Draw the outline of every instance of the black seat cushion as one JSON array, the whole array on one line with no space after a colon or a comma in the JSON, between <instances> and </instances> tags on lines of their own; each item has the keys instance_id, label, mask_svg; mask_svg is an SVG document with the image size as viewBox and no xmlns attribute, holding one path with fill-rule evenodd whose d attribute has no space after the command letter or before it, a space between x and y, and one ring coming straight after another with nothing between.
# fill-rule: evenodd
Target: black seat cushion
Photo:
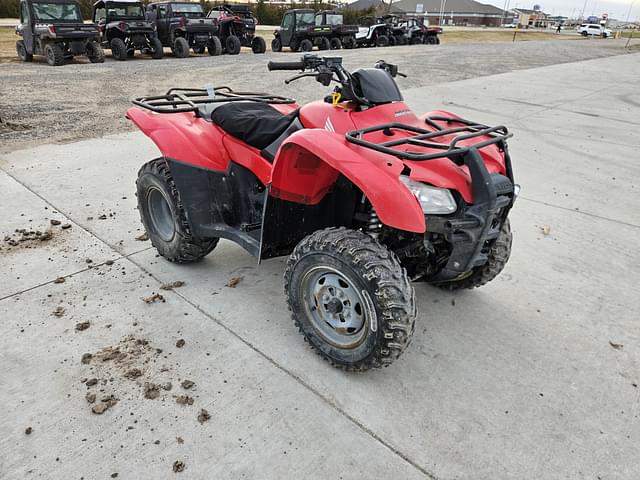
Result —
<instances>
[{"instance_id":1,"label":"black seat cushion","mask_svg":"<svg viewBox=\"0 0 640 480\"><path fill-rule=\"evenodd\" d=\"M215 109L211 115L211 120L232 136L260 150L264 149L280 136L297 116L297 111L284 115L268 104L257 102L231 102Z\"/></svg>"}]
</instances>

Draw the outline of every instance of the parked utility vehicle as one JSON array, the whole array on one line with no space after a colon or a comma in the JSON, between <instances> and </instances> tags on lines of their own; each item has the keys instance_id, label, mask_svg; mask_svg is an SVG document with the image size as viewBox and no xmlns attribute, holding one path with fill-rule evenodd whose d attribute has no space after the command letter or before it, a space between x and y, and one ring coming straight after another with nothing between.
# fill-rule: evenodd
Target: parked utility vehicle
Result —
<instances>
[{"instance_id":1,"label":"parked utility vehicle","mask_svg":"<svg viewBox=\"0 0 640 480\"><path fill-rule=\"evenodd\" d=\"M388 24L387 24L379 18L371 16L365 16L367 17L362 17L358 20L359 28L356 34L356 41L358 46L374 46L381 47L388 46L390 43L391 30Z\"/></svg>"},{"instance_id":2,"label":"parked utility vehicle","mask_svg":"<svg viewBox=\"0 0 640 480\"><path fill-rule=\"evenodd\" d=\"M98 42L98 27L93 24L85 24L82 18L79 4L74 0L20 0L20 22L16 28L16 34L22 38L16 42L16 50L20 59L25 62L33 61L33 55L44 55L48 64L52 66L62 65L66 59L70 59L78 55L86 55L92 63L104 63L104 53Z\"/></svg>"},{"instance_id":3,"label":"parked utility vehicle","mask_svg":"<svg viewBox=\"0 0 640 480\"><path fill-rule=\"evenodd\" d=\"M358 26L354 25L344 25L343 15L341 12L332 10L325 10L315 13L315 22L316 26L327 26L331 28L331 35L329 39L329 47L332 49L339 49L344 48L348 49L355 48L356 44L355 37L358 31Z\"/></svg>"},{"instance_id":4,"label":"parked utility vehicle","mask_svg":"<svg viewBox=\"0 0 640 480\"><path fill-rule=\"evenodd\" d=\"M435 45L440 43L439 35L443 32L442 28L438 26L429 26L428 20L421 16L408 16L400 19L399 24L406 32L409 44L428 44Z\"/></svg>"},{"instance_id":5,"label":"parked utility vehicle","mask_svg":"<svg viewBox=\"0 0 640 480\"><path fill-rule=\"evenodd\" d=\"M146 16L147 20L156 24L158 37L164 46L170 47L174 56L181 58L189 56L190 47L196 53L203 53L207 48L209 55L219 55L221 51L220 40L215 36L216 30L214 19L206 19L201 4L192 2L162 2L147 5Z\"/></svg>"},{"instance_id":6,"label":"parked utility vehicle","mask_svg":"<svg viewBox=\"0 0 640 480\"><path fill-rule=\"evenodd\" d=\"M159 254L172 262L189 263L205 257L223 237L236 242L259 259L289 255L284 276L285 295L295 323L317 352L336 366L353 371L388 365L406 349L415 327L416 308L411 280L422 279L446 289L475 288L496 278L509 259L512 239L508 215L517 195L506 140L511 136L504 126L489 127L440 110L417 117L404 102L394 79L398 67L381 61L374 67L348 72L339 57L323 58L309 54L295 62L269 62L269 70L301 70L287 82L310 77L328 87L332 81L339 83L326 99L301 106L291 99L268 94L235 92L224 86L214 90L172 89L165 95L138 98L125 115L156 143L162 155L141 167L137 182L138 205L144 227Z\"/></svg>"},{"instance_id":7,"label":"parked utility vehicle","mask_svg":"<svg viewBox=\"0 0 640 480\"><path fill-rule=\"evenodd\" d=\"M594 24L580 24L576 29L577 33L585 37L590 36L600 36L603 38L609 38L612 34L612 30L606 29L604 25Z\"/></svg>"},{"instance_id":8,"label":"parked utility vehicle","mask_svg":"<svg viewBox=\"0 0 640 480\"><path fill-rule=\"evenodd\" d=\"M315 15L315 11L310 9L293 9L286 12L283 17L280 27L274 33L274 38L271 43L272 51L276 52L280 52L283 47L289 47L291 51L295 52L299 51L308 52L312 50L314 46L321 50L325 50L330 48L330 40L332 36L332 28L328 25L316 25Z\"/></svg>"},{"instance_id":9,"label":"parked utility vehicle","mask_svg":"<svg viewBox=\"0 0 640 480\"><path fill-rule=\"evenodd\" d=\"M99 26L101 45L106 48L110 48L113 58L120 60L125 60L129 57L133 57L137 48L141 53L150 55L153 59L159 59L163 57L163 46L156 34L155 25L145 19L144 6L140 1L110 0L100 0L93 5L93 21Z\"/></svg>"},{"instance_id":10,"label":"parked utility vehicle","mask_svg":"<svg viewBox=\"0 0 640 480\"><path fill-rule=\"evenodd\" d=\"M225 52L234 55L239 53L242 46L250 47L254 53L259 54L265 53L266 49L266 43L264 38L255 35L256 25L256 20L253 16L248 6L240 5L224 5L215 7L208 13L207 18L213 18L217 27L216 35L220 40Z\"/></svg>"}]
</instances>

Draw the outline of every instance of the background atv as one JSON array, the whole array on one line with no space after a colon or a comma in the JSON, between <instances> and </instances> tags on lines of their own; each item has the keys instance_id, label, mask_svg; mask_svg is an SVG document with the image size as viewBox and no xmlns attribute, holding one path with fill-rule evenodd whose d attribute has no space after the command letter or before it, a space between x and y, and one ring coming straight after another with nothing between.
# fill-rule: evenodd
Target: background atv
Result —
<instances>
[{"instance_id":1,"label":"background atv","mask_svg":"<svg viewBox=\"0 0 640 480\"><path fill-rule=\"evenodd\" d=\"M215 20L217 27L217 35L220 40L225 52L234 55L239 53L241 46L250 47L254 53L261 54L266 52L266 44L264 39L259 36L255 36L256 20L252 15L248 6L240 5L225 5L223 6L215 7L208 13L207 18L211 18Z\"/></svg>"},{"instance_id":2,"label":"background atv","mask_svg":"<svg viewBox=\"0 0 640 480\"><path fill-rule=\"evenodd\" d=\"M343 15L341 12L329 10L326 10L315 13L315 22L316 26L328 26L331 28L330 47L332 49L337 49L344 48L348 49L355 48L356 44L355 37L358 31L358 27L355 25L343 25Z\"/></svg>"},{"instance_id":3,"label":"background atv","mask_svg":"<svg viewBox=\"0 0 640 480\"><path fill-rule=\"evenodd\" d=\"M377 46L379 47L388 46L390 42L391 31L388 25L380 19L372 16L368 16L362 17L358 20L359 27L358 32L356 35L356 42L358 46Z\"/></svg>"},{"instance_id":4,"label":"background atv","mask_svg":"<svg viewBox=\"0 0 640 480\"><path fill-rule=\"evenodd\" d=\"M66 59L70 59L77 55L86 55L92 63L104 63L104 52L97 41L98 35L98 27L93 24L84 24L81 14L79 4L73 0L20 0L20 22L16 29L16 33L23 38L16 42L17 53L21 60L27 62L32 61L34 55L44 55L48 64L54 66L62 65Z\"/></svg>"},{"instance_id":5,"label":"background atv","mask_svg":"<svg viewBox=\"0 0 640 480\"><path fill-rule=\"evenodd\" d=\"M189 49L192 48L195 53L203 53L207 48L209 55L220 55L222 51L220 40L215 36L216 30L214 20L205 18L202 7L199 3L183 2L150 3L147 7L146 16L147 20L156 24L158 37L164 46L169 46L174 56L181 58L189 56Z\"/></svg>"},{"instance_id":6,"label":"background atv","mask_svg":"<svg viewBox=\"0 0 640 480\"><path fill-rule=\"evenodd\" d=\"M125 60L129 57L133 57L137 48L144 54L148 54L155 59L163 58L163 44L157 37L154 24L145 20L144 7L142 2L101 0L93 4L93 21L98 24L101 36L101 45L111 49L112 55L116 60Z\"/></svg>"},{"instance_id":7,"label":"background atv","mask_svg":"<svg viewBox=\"0 0 640 480\"><path fill-rule=\"evenodd\" d=\"M311 51L315 45L320 50L327 50L331 48L332 27L327 25L316 26L316 20L315 11L310 9L295 9L286 11L283 17L280 28L274 32L274 38L271 45L273 52L280 52L283 47L288 47L294 52L300 51L305 52Z\"/></svg>"},{"instance_id":8,"label":"background atv","mask_svg":"<svg viewBox=\"0 0 640 480\"><path fill-rule=\"evenodd\" d=\"M126 116L156 143L163 155L141 167L137 182L138 205L144 227L157 251L171 262L186 263L201 259L215 248L220 238L233 240L259 259L289 255L284 276L285 295L295 323L312 347L332 364L351 371L389 365L409 344L415 325L415 301L410 279L422 279L449 289L480 287L500 273L509 258L512 241L508 215L517 195L506 140L511 136L504 126L488 127L439 110L417 118L403 101L394 79L398 68L381 61L374 67L348 72L339 57L323 58L308 54L296 62L269 62L269 70L300 70L290 81L312 77L326 87L333 81L339 84L325 100L299 106L291 99L266 94L234 92L227 87L217 88L214 96L205 90L172 89L165 95L136 99Z\"/></svg>"},{"instance_id":9,"label":"background atv","mask_svg":"<svg viewBox=\"0 0 640 480\"><path fill-rule=\"evenodd\" d=\"M384 15L378 20L388 25L389 29L389 45L405 45L409 43L410 36L406 27L407 26L400 23L400 18L396 15Z\"/></svg>"}]
</instances>

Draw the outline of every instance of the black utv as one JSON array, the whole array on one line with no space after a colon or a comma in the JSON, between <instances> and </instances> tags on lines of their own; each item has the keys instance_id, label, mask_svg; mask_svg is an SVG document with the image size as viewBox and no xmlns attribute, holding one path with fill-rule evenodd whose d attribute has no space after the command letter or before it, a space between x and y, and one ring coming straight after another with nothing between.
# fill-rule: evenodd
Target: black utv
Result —
<instances>
[{"instance_id":1,"label":"black utv","mask_svg":"<svg viewBox=\"0 0 640 480\"><path fill-rule=\"evenodd\" d=\"M295 9L286 11L283 17L280 28L274 32L274 38L272 41L272 51L276 52L280 52L283 47L288 47L294 52L308 52L312 50L315 45L320 50L326 50L331 47L330 40L332 33L332 27L325 25L316 26L315 11L310 9Z\"/></svg>"},{"instance_id":2,"label":"black utv","mask_svg":"<svg viewBox=\"0 0 640 480\"><path fill-rule=\"evenodd\" d=\"M120 60L125 60L129 57L133 57L137 49L155 59L163 58L163 45L157 37L154 24L145 20L143 3L136 1L100 0L93 5L93 21L98 24L100 33L100 41L102 46L111 49L113 58Z\"/></svg>"},{"instance_id":3,"label":"black utv","mask_svg":"<svg viewBox=\"0 0 640 480\"><path fill-rule=\"evenodd\" d=\"M260 54L265 53L266 49L266 44L263 38L255 35L256 25L257 21L253 16L248 6L244 5L223 5L214 7L208 14L206 18L211 18L215 20L217 27L217 35L221 42L224 52L230 54L238 54L242 46L251 48L253 53Z\"/></svg>"},{"instance_id":4,"label":"black utv","mask_svg":"<svg viewBox=\"0 0 640 480\"><path fill-rule=\"evenodd\" d=\"M20 0L20 22L16 29L16 33L23 38L16 42L17 53L21 60L27 62L32 61L34 55L44 55L48 64L54 66L62 65L64 61L78 55L86 55L92 63L104 63L104 53L98 42L98 27L93 24L84 24L82 18L79 4L74 0Z\"/></svg>"},{"instance_id":5,"label":"black utv","mask_svg":"<svg viewBox=\"0 0 640 480\"><path fill-rule=\"evenodd\" d=\"M164 2L151 4L147 6L146 16L147 20L156 24L158 37L164 46L168 46L176 57L183 58L188 56L190 47L196 53L203 53L207 48L209 55L218 55L222 53L222 49L220 41L216 35L216 26L214 20L206 18L200 3L184 2Z\"/></svg>"},{"instance_id":6,"label":"black utv","mask_svg":"<svg viewBox=\"0 0 640 480\"><path fill-rule=\"evenodd\" d=\"M332 10L323 10L325 11L320 11L315 14L315 22L316 26L327 26L331 28L330 45L330 49L338 49L343 48L350 49L356 47L356 35L358 32L358 25L344 25L343 19L343 15L341 12Z\"/></svg>"}]
</instances>

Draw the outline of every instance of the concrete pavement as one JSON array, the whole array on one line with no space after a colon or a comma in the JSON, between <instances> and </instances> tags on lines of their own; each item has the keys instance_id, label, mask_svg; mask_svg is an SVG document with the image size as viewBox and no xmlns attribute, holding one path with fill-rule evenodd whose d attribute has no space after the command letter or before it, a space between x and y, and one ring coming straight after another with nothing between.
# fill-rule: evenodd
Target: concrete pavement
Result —
<instances>
[{"instance_id":1,"label":"concrete pavement","mask_svg":"<svg viewBox=\"0 0 640 480\"><path fill-rule=\"evenodd\" d=\"M260 267L239 247L226 241L198 265L178 266L158 258L147 242L134 239L141 231L133 193L136 171L143 162L158 155L152 143L137 133L15 152L0 159L2 237L20 228L52 229L52 238L27 249L0 250L0 403L0 477L5 478L133 478L172 478L174 461L184 461L184 478L337 478L540 479L571 478L634 479L638 477L637 446L640 441L640 326L639 183L640 55L636 54L514 72L409 90L404 95L415 111L443 108L489 124L504 123L516 134L510 145L517 178L524 188L512 215L515 248L509 265L497 280L481 289L451 294L417 283L419 317L414 341L403 357L387 369L354 376L332 369L307 348L288 317L282 294L283 258L264 262ZM130 344L129 335L149 343L122 365L98 361L96 353L105 347ZM84 394L94 391L120 400L100 416L91 413ZM170 383L155 400L144 398L144 383ZM159 290L160 283L180 280L186 284L172 291ZM160 291L166 302L145 303L141 299ZM194 405L177 405L176 397L190 395ZM124 378L133 366L143 372L137 379ZM196 418L203 407L212 417L201 424ZM243 277L236 289L225 286L232 277ZM187 391L179 385L186 378L196 383ZM96 377L99 385L88 387L81 380ZM84 353L95 354L90 364L79 361ZM599 76L587 75L594 70L616 73ZM76 324L87 321L90 328L76 331Z\"/></svg>"}]
</instances>

